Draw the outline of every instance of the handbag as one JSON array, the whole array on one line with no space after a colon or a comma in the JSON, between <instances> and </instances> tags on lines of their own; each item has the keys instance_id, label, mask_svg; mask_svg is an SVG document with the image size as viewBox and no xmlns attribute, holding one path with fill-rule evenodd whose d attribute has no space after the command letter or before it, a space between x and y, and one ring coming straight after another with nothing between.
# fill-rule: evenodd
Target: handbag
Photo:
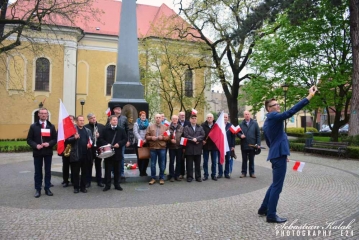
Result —
<instances>
[{"instance_id":1,"label":"handbag","mask_svg":"<svg viewBox=\"0 0 359 240\"><path fill-rule=\"evenodd\" d=\"M149 159L150 157L150 148L148 147L140 147L142 148L138 148L138 158L141 159Z\"/></svg>"}]
</instances>

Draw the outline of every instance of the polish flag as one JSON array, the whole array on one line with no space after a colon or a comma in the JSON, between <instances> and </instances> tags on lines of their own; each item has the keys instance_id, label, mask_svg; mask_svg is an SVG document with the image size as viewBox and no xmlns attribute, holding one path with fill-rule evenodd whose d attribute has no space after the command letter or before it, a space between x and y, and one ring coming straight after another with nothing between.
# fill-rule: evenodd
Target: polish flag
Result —
<instances>
[{"instance_id":1,"label":"polish flag","mask_svg":"<svg viewBox=\"0 0 359 240\"><path fill-rule=\"evenodd\" d=\"M164 125L168 127L170 124L170 122L166 120L164 121Z\"/></svg>"},{"instance_id":2,"label":"polish flag","mask_svg":"<svg viewBox=\"0 0 359 240\"><path fill-rule=\"evenodd\" d=\"M186 146L187 142L188 139L183 137L181 137L180 145Z\"/></svg>"},{"instance_id":3,"label":"polish flag","mask_svg":"<svg viewBox=\"0 0 359 240\"><path fill-rule=\"evenodd\" d=\"M192 115L197 115L197 113L198 111L192 108L191 116Z\"/></svg>"},{"instance_id":4,"label":"polish flag","mask_svg":"<svg viewBox=\"0 0 359 240\"><path fill-rule=\"evenodd\" d=\"M76 129L72 121L71 120L67 111L61 100L60 101L59 113L58 128L57 146L57 150L58 154L62 154L65 148L65 140L76 133Z\"/></svg>"},{"instance_id":5,"label":"polish flag","mask_svg":"<svg viewBox=\"0 0 359 240\"><path fill-rule=\"evenodd\" d=\"M175 139L176 135L176 130L173 131L172 139Z\"/></svg>"},{"instance_id":6,"label":"polish flag","mask_svg":"<svg viewBox=\"0 0 359 240\"><path fill-rule=\"evenodd\" d=\"M164 132L163 135L164 136L169 136L170 135L170 131L168 130Z\"/></svg>"},{"instance_id":7,"label":"polish flag","mask_svg":"<svg viewBox=\"0 0 359 240\"><path fill-rule=\"evenodd\" d=\"M46 129L42 128L41 131L41 136L44 137L50 137L50 129Z\"/></svg>"},{"instance_id":8,"label":"polish flag","mask_svg":"<svg viewBox=\"0 0 359 240\"><path fill-rule=\"evenodd\" d=\"M242 129L238 126L234 127L236 126L232 125L231 126L229 130L234 134L235 134L239 133L241 130Z\"/></svg>"},{"instance_id":9,"label":"polish flag","mask_svg":"<svg viewBox=\"0 0 359 240\"><path fill-rule=\"evenodd\" d=\"M305 162L302 162L296 161L293 167L294 172L295 171L302 172L303 168L304 168Z\"/></svg>"},{"instance_id":10,"label":"polish flag","mask_svg":"<svg viewBox=\"0 0 359 240\"><path fill-rule=\"evenodd\" d=\"M105 112L105 113L109 118L111 115L111 111L109 107Z\"/></svg>"},{"instance_id":11,"label":"polish flag","mask_svg":"<svg viewBox=\"0 0 359 240\"><path fill-rule=\"evenodd\" d=\"M138 145L136 145L140 148L143 147L144 141L140 139L139 141L138 139Z\"/></svg>"},{"instance_id":12,"label":"polish flag","mask_svg":"<svg viewBox=\"0 0 359 240\"><path fill-rule=\"evenodd\" d=\"M224 112L222 112L208 135L212 140L216 146L219 150L220 156L220 164L224 164L226 152L230 151L229 148L226 133L224 119Z\"/></svg>"},{"instance_id":13,"label":"polish flag","mask_svg":"<svg viewBox=\"0 0 359 240\"><path fill-rule=\"evenodd\" d=\"M91 138L89 137L88 142L88 146L89 144L91 148L93 143L93 142Z\"/></svg>"}]
</instances>

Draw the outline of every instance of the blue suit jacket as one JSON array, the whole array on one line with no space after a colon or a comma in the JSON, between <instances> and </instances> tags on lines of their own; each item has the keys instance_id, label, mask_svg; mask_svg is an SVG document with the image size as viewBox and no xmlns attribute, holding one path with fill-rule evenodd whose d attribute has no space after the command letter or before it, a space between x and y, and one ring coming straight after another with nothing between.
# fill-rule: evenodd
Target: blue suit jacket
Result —
<instances>
[{"instance_id":1,"label":"blue suit jacket","mask_svg":"<svg viewBox=\"0 0 359 240\"><path fill-rule=\"evenodd\" d=\"M263 128L265 138L267 145L269 148L269 152L267 160L274 159L282 156L286 156L290 155L288 138L284 130L284 120L289 118L302 109L306 105L310 102L307 98L305 98L299 102L290 109L282 113L274 112L268 113Z\"/></svg>"}]
</instances>

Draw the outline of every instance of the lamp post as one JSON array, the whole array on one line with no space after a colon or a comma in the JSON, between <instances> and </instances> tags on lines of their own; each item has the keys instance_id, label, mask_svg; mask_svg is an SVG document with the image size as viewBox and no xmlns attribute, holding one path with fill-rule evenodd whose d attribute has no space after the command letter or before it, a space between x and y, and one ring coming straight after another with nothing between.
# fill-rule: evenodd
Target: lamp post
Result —
<instances>
[{"instance_id":1,"label":"lamp post","mask_svg":"<svg viewBox=\"0 0 359 240\"><path fill-rule=\"evenodd\" d=\"M287 93L289 85L286 83L283 85L282 84L282 88L284 93L284 99L285 97L284 102L284 111L286 111L286 103ZM287 120L285 120L285 132L287 132Z\"/></svg>"},{"instance_id":2,"label":"lamp post","mask_svg":"<svg viewBox=\"0 0 359 240\"><path fill-rule=\"evenodd\" d=\"M80 103L82 107L81 115L83 115L83 107L85 104L85 100L81 99L80 102Z\"/></svg>"}]
</instances>

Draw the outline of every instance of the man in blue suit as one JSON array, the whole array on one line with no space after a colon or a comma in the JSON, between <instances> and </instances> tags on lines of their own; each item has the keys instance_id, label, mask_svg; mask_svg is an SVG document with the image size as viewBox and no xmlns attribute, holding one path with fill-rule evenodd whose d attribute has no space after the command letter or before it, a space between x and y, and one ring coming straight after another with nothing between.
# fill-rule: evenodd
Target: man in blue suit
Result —
<instances>
[{"instance_id":1,"label":"man in blue suit","mask_svg":"<svg viewBox=\"0 0 359 240\"><path fill-rule=\"evenodd\" d=\"M269 154L266 160L270 160L272 164L273 182L267 191L261 206L258 211L258 215L267 215L267 222L276 223L282 223L288 220L285 218L281 218L276 215L276 209L278 202L280 193L281 193L285 177L287 166L287 158L290 154L289 149L289 144L286 133L284 131L284 123L283 121L291 117L309 103L309 101L315 94L317 90L316 87L310 87L308 96L299 102L286 112L280 113L280 106L276 99L270 99L265 101L265 107L268 112L267 117L263 126L263 129L266 142L269 148Z\"/></svg>"}]
</instances>

